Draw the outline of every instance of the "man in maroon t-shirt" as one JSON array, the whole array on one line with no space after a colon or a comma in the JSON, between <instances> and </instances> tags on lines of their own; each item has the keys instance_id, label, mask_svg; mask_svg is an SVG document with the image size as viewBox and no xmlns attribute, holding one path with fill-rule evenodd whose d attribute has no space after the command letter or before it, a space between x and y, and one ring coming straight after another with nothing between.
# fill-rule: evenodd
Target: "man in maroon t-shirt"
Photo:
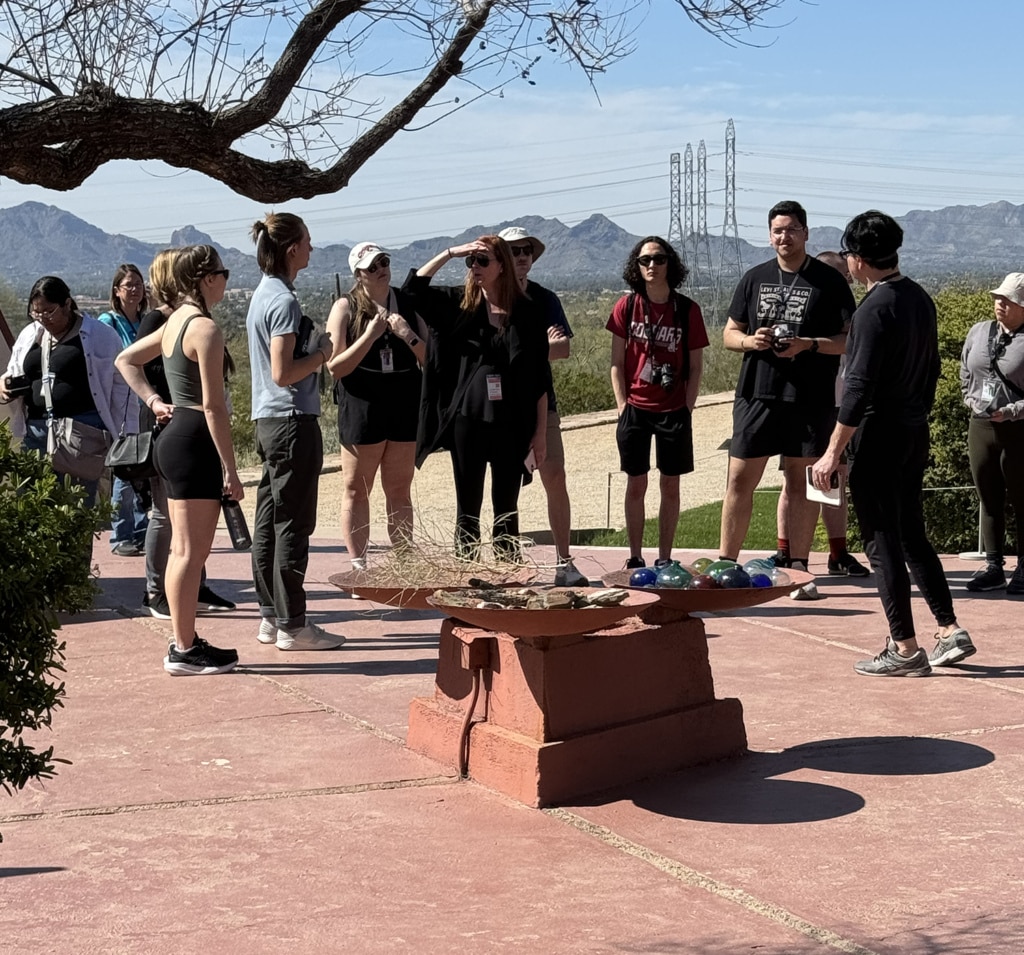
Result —
<instances>
[{"instance_id":1,"label":"man in maroon t-shirt","mask_svg":"<svg viewBox=\"0 0 1024 955\"><path fill-rule=\"evenodd\" d=\"M655 567L670 559L679 516L679 476L693 470L691 413L697 399L702 371L702 351L709 343L699 305L675 291L686 279L687 271L673 247L659 237L647 237L633 247L622 274L633 293L618 300L606 326L612 333L611 380L619 415L617 435L621 469L626 473L625 516L630 552L627 569L646 566L641 552L652 435L655 441L656 465L660 473L659 554Z\"/></svg>"}]
</instances>

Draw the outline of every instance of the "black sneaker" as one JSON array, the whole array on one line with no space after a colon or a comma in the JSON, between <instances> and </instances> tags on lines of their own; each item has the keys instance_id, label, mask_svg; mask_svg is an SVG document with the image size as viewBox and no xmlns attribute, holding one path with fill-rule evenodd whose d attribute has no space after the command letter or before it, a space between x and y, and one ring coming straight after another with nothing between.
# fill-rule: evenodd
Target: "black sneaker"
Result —
<instances>
[{"instance_id":1,"label":"black sneaker","mask_svg":"<svg viewBox=\"0 0 1024 955\"><path fill-rule=\"evenodd\" d=\"M166 598L163 593L151 595L147 593L144 598L143 603L143 607L155 618L163 620L170 620L171 616L168 603Z\"/></svg>"},{"instance_id":2,"label":"black sneaker","mask_svg":"<svg viewBox=\"0 0 1024 955\"><path fill-rule=\"evenodd\" d=\"M884 651L870 660L859 661L854 667L855 671L861 675L899 677L917 677L931 675L931 667L927 654L920 648L908 658L899 653L894 644L890 642Z\"/></svg>"},{"instance_id":3,"label":"black sneaker","mask_svg":"<svg viewBox=\"0 0 1024 955\"><path fill-rule=\"evenodd\" d=\"M966 589L971 592L985 592L997 590L1006 586L1005 573L1001 564L990 563L984 568L976 572L966 584Z\"/></svg>"},{"instance_id":4,"label":"black sneaker","mask_svg":"<svg viewBox=\"0 0 1024 955\"><path fill-rule=\"evenodd\" d=\"M214 647L196 635L192 648L186 651L179 650L175 644L168 645L168 653L164 660L164 668L171 676L211 675L230 671L238 664L238 655L234 649L222 649Z\"/></svg>"},{"instance_id":5,"label":"black sneaker","mask_svg":"<svg viewBox=\"0 0 1024 955\"><path fill-rule=\"evenodd\" d=\"M834 560L830 555L827 566L829 576L836 576L865 577L870 575L870 570L862 564L849 552L845 551Z\"/></svg>"},{"instance_id":6,"label":"black sneaker","mask_svg":"<svg viewBox=\"0 0 1024 955\"><path fill-rule=\"evenodd\" d=\"M1024 594L1024 564L1019 560L1017 566L1006 588L1008 595L1017 595Z\"/></svg>"},{"instance_id":7,"label":"black sneaker","mask_svg":"<svg viewBox=\"0 0 1024 955\"><path fill-rule=\"evenodd\" d=\"M654 569L660 569L670 565L672 559L665 559L659 558L655 560Z\"/></svg>"},{"instance_id":8,"label":"black sneaker","mask_svg":"<svg viewBox=\"0 0 1024 955\"><path fill-rule=\"evenodd\" d=\"M787 569L791 567L791 558L779 551L767 558L767 559L773 563L776 568Z\"/></svg>"},{"instance_id":9,"label":"black sneaker","mask_svg":"<svg viewBox=\"0 0 1024 955\"><path fill-rule=\"evenodd\" d=\"M144 548L133 541L122 541L117 543L113 546L111 551L113 555L124 557L135 557L144 556Z\"/></svg>"},{"instance_id":10,"label":"black sneaker","mask_svg":"<svg viewBox=\"0 0 1024 955\"><path fill-rule=\"evenodd\" d=\"M199 588L198 599L197 612L201 614L211 612L224 612L233 611L237 608L235 603L225 598L218 595L207 586L203 586Z\"/></svg>"},{"instance_id":11,"label":"black sneaker","mask_svg":"<svg viewBox=\"0 0 1024 955\"><path fill-rule=\"evenodd\" d=\"M646 567L646 564L643 558L639 556L631 556L626 562L625 569L630 570L642 568Z\"/></svg>"}]
</instances>

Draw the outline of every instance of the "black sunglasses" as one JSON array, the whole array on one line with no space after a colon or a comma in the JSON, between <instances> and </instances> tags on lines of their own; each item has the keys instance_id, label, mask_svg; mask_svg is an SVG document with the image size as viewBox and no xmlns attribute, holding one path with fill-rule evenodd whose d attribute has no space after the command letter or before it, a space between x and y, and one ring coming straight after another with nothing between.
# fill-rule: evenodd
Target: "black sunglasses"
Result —
<instances>
[{"instance_id":1,"label":"black sunglasses","mask_svg":"<svg viewBox=\"0 0 1024 955\"><path fill-rule=\"evenodd\" d=\"M482 268L487 268L490 264L492 260L488 255L482 254L469 254L465 260L466 267L471 268L478 264Z\"/></svg>"},{"instance_id":2,"label":"black sunglasses","mask_svg":"<svg viewBox=\"0 0 1024 955\"><path fill-rule=\"evenodd\" d=\"M637 261L640 266L647 267L653 264L656 265L662 265L666 264L668 260L668 256L664 254L657 254L653 255L642 256L637 259Z\"/></svg>"},{"instance_id":3,"label":"black sunglasses","mask_svg":"<svg viewBox=\"0 0 1024 955\"><path fill-rule=\"evenodd\" d=\"M376 273L379 268L390 268L391 260L388 255L382 255L377 257L371 265L364 270L368 273L372 274Z\"/></svg>"},{"instance_id":4,"label":"black sunglasses","mask_svg":"<svg viewBox=\"0 0 1024 955\"><path fill-rule=\"evenodd\" d=\"M533 248L531 243L523 246L510 245L509 247L511 252L514 257L524 257L533 255Z\"/></svg>"},{"instance_id":5,"label":"black sunglasses","mask_svg":"<svg viewBox=\"0 0 1024 955\"><path fill-rule=\"evenodd\" d=\"M227 281L230 276L230 269L226 268L212 270L206 274L209 275L222 275Z\"/></svg>"}]
</instances>

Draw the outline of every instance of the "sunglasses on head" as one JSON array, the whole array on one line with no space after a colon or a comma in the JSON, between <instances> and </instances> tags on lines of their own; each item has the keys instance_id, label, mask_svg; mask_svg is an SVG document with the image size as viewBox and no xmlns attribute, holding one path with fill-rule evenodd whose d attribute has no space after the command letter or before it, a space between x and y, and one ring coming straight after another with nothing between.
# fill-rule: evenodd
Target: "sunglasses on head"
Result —
<instances>
[{"instance_id":1,"label":"sunglasses on head","mask_svg":"<svg viewBox=\"0 0 1024 955\"><path fill-rule=\"evenodd\" d=\"M381 255L376 258L370 266L365 269L367 273L372 274L376 273L379 268L386 268L390 267L391 261L389 255Z\"/></svg>"},{"instance_id":2,"label":"sunglasses on head","mask_svg":"<svg viewBox=\"0 0 1024 955\"><path fill-rule=\"evenodd\" d=\"M651 265L662 265L666 264L668 260L668 256L664 254L657 254L653 255L642 256L637 259L638 264L644 267L648 267Z\"/></svg>"},{"instance_id":3,"label":"sunglasses on head","mask_svg":"<svg viewBox=\"0 0 1024 955\"><path fill-rule=\"evenodd\" d=\"M510 245L509 247L511 252L514 257L525 257L533 255L533 249L532 244L520 245Z\"/></svg>"},{"instance_id":4,"label":"sunglasses on head","mask_svg":"<svg viewBox=\"0 0 1024 955\"><path fill-rule=\"evenodd\" d=\"M465 263L467 268L471 268L478 264L482 268L487 268L490 264L492 260L488 255L476 253L466 256Z\"/></svg>"}]
</instances>

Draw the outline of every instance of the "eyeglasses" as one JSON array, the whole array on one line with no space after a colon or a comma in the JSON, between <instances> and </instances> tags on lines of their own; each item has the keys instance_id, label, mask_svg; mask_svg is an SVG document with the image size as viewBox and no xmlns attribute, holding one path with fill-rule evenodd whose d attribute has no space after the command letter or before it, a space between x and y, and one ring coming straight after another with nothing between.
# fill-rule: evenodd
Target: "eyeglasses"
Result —
<instances>
[{"instance_id":1,"label":"eyeglasses","mask_svg":"<svg viewBox=\"0 0 1024 955\"><path fill-rule=\"evenodd\" d=\"M643 267L648 267L653 264L658 266L665 265L668 260L668 256L664 254L657 254L653 255L642 256L637 259L638 264Z\"/></svg>"},{"instance_id":2,"label":"eyeglasses","mask_svg":"<svg viewBox=\"0 0 1024 955\"><path fill-rule=\"evenodd\" d=\"M386 255L382 255L377 257L371 265L364 270L365 271L370 274L374 274L381 268L389 268L391 263L390 257Z\"/></svg>"},{"instance_id":3,"label":"eyeglasses","mask_svg":"<svg viewBox=\"0 0 1024 955\"><path fill-rule=\"evenodd\" d=\"M465 263L467 268L471 268L477 265L482 268L487 268L490 264L492 260L488 255L482 254L471 254L466 256Z\"/></svg>"},{"instance_id":4,"label":"eyeglasses","mask_svg":"<svg viewBox=\"0 0 1024 955\"><path fill-rule=\"evenodd\" d=\"M223 276L226 281L230 278L230 269L226 268L222 268L209 271L206 275L219 275Z\"/></svg>"},{"instance_id":5,"label":"eyeglasses","mask_svg":"<svg viewBox=\"0 0 1024 955\"><path fill-rule=\"evenodd\" d=\"M144 285L136 283L123 283L117 286L119 289L130 292L139 292L144 291Z\"/></svg>"},{"instance_id":6,"label":"eyeglasses","mask_svg":"<svg viewBox=\"0 0 1024 955\"><path fill-rule=\"evenodd\" d=\"M847 258L851 256L857 255L858 254L848 249L840 249L839 254L842 258Z\"/></svg>"},{"instance_id":7,"label":"eyeglasses","mask_svg":"<svg viewBox=\"0 0 1024 955\"><path fill-rule=\"evenodd\" d=\"M45 312L34 310L29 310L30 317L35 321L43 321L51 319L62 306L60 305L55 305L54 307Z\"/></svg>"},{"instance_id":8,"label":"eyeglasses","mask_svg":"<svg viewBox=\"0 0 1024 955\"><path fill-rule=\"evenodd\" d=\"M523 246L511 245L509 247L511 252L514 257L525 257L533 255L533 248L531 243Z\"/></svg>"},{"instance_id":9,"label":"eyeglasses","mask_svg":"<svg viewBox=\"0 0 1024 955\"><path fill-rule=\"evenodd\" d=\"M802 234L806 231L805 227L784 227L770 230L773 237L794 236Z\"/></svg>"}]
</instances>

